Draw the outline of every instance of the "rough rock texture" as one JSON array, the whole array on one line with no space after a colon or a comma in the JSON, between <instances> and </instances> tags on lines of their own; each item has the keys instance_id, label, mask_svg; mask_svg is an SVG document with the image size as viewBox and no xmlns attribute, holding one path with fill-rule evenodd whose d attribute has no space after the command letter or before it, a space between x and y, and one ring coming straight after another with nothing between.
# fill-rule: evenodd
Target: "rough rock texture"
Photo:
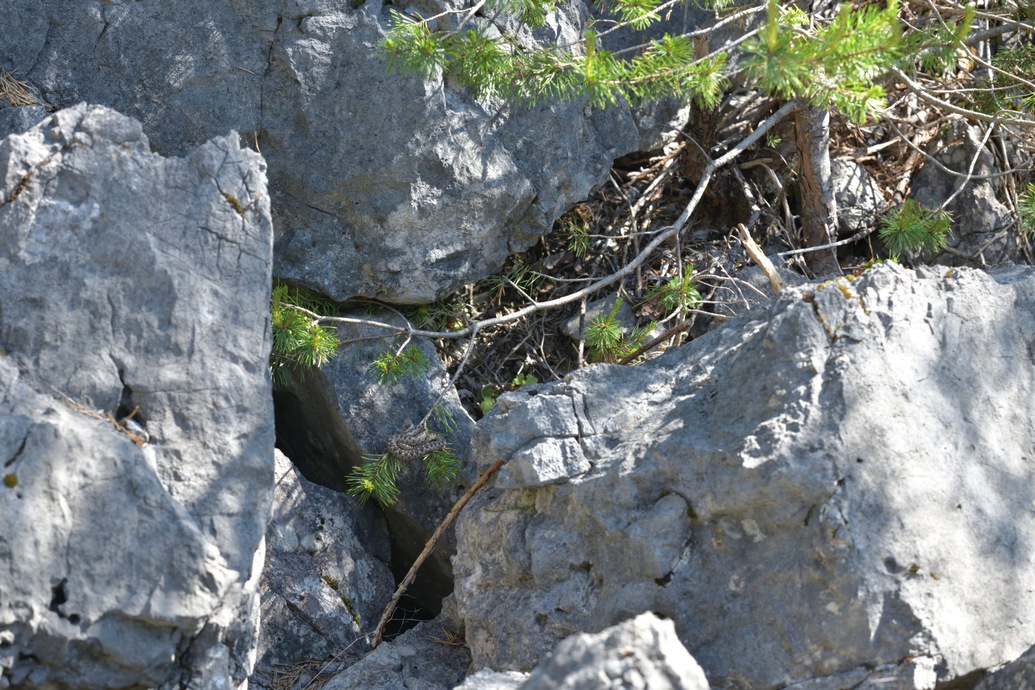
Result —
<instances>
[{"instance_id":1,"label":"rough rock texture","mask_svg":"<svg viewBox=\"0 0 1035 690\"><path fill-rule=\"evenodd\" d=\"M837 205L838 227L839 235L846 237L871 227L877 222L879 217L885 210L887 203L877 183L863 166L851 160L831 160L831 172Z\"/></svg>"},{"instance_id":2,"label":"rough rock texture","mask_svg":"<svg viewBox=\"0 0 1035 690\"><path fill-rule=\"evenodd\" d=\"M403 342L397 339L368 339L385 332L373 327L342 324L337 333L346 344L335 358L302 380L294 378L286 388L276 391L279 443L310 480L342 491L346 488L345 478L365 454L379 455L385 452L388 439L421 421L450 380L431 343L421 338L412 342L423 351L430 364L428 377L401 380L396 383L380 384L370 365L386 349L396 350ZM399 477L400 501L383 511L392 537L392 561L397 579L401 579L447 512L477 475L470 469L454 483L430 489L419 467L413 466ZM450 529L422 570L420 579L410 591L433 616L438 613L442 598L452 592L452 574L448 558L455 550L454 532ZM461 404L454 387L438 402L451 418L452 430L447 432L433 415L429 427L440 431L462 462L466 459L474 423ZM373 318L392 322L392 317L381 314Z\"/></svg>"},{"instance_id":3,"label":"rough rock texture","mask_svg":"<svg viewBox=\"0 0 1035 690\"><path fill-rule=\"evenodd\" d=\"M1017 232L1008 232L1015 219L1009 208L997 199L996 180L972 179L946 208L952 214L952 236L950 246L967 257L976 257L984 265L996 265L1016 259L1019 253ZM929 152L948 169L966 175L973 162L973 176L989 175L1000 171L990 147L980 148L983 133L977 128L958 124L946 128L929 148ZM964 178L944 171L928 160L911 180L912 198L926 208L935 209L959 189ZM943 253L937 257L940 262L952 265L970 262L957 254Z\"/></svg>"},{"instance_id":4,"label":"rough rock texture","mask_svg":"<svg viewBox=\"0 0 1035 690\"><path fill-rule=\"evenodd\" d=\"M988 674L976 685L974 690L1035 690L1035 646L1026 652L1019 658Z\"/></svg>"},{"instance_id":5,"label":"rough rock texture","mask_svg":"<svg viewBox=\"0 0 1035 690\"><path fill-rule=\"evenodd\" d=\"M483 669L473 674L453 690L601 690L608 689L641 690L708 690L709 686L701 668L681 644L671 621L663 620L651 613L645 613L596 634L577 633L560 642L552 653L538 665L531 674L511 671L500 672Z\"/></svg>"},{"instance_id":6,"label":"rough rock texture","mask_svg":"<svg viewBox=\"0 0 1035 690\"><path fill-rule=\"evenodd\" d=\"M1014 659L1035 642L1035 597L1029 584L1035 556L1029 509L1035 494L1035 419L1030 402L1035 396L1035 272L1019 268L993 274L941 267L914 272L885 264L857 278L789 289L766 311L755 310L643 367L596 366L576 373L563 382L505 396L477 428L472 450L479 466L507 457L495 485L478 494L457 520L456 592L448 609L463 625L475 668L529 670L559 640L577 631L597 631L646 609L673 618L680 638L717 688L775 688L796 681L854 674L874 687L924 688Z\"/></svg>"},{"instance_id":7,"label":"rough rock texture","mask_svg":"<svg viewBox=\"0 0 1035 690\"><path fill-rule=\"evenodd\" d=\"M439 622L435 620L422 622L393 640L381 644L356 664L334 678L324 686L324 690L353 690L359 688L376 688L380 690L450 690L462 681L470 661L470 653L461 645L453 644Z\"/></svg>"},{"instance_id":8,"label":"rough rock texture","mask_svg":"<svg viewBox=\"0 0 1035 690\"><path fill-rule=\"evenodd\" d=\"M59 112L27 133L0 141L0 346L6 354L3 373L2 472L18 479L16 489L0 488L0 682L25 687L217 686L243 682L253 663L263 539L272 486L273 421L268 372L269 337L268 308L272 237L264 164L258 155L239 148L236 137L213 139L183 159L167 159L151 152L139 123L103 107L81 106ZM134 413L133 420L145 425L151 443L139 447L103 416Z\"/></svg>"},{"instance_id":9,"label":"rough rock texture","mask_svg":"<svg viewBox=\"0 0 1035 690\"><path fill-rule=\"evenodd\" d=\"M358 660L369 649L365 634L375 628L383 609L396 587L387 563L391 554L386 527L370 506L361 510L353 498L307 481L281 452L276 450L276 478L271 519L266 534L266 562L261 582L262 612L257 664L249 687L284 687L274 681L286 671L302 668L313 676L318 670L329 674Z\"/></svg>"},{"instance_id":10,"label":"rough rock texture","mask_svg":"<svg viewBox=\"0 0 1035 690\"><path fill-rule=\"evenodd\" d=\"M524 109L477 102L451 86L388 74L378 48L390 13L382 0L346 3L335 0L253 0L224 3L69 3L62 0L21 0L5 4L4 30L0 35L0 64L37 86L49 104L60 108L83 100L109 105L140 119L159 152L180 155L207 139L234 130L267 158L275 211L277 274L316 288L339 300L359 294L400 302L431 301L438 293L494 271L508 254L531 245L569 205L585 197L593 185L604 181L612 159L646 144L629 110L586 112L581 104ZM539 40L572 39L586 12L581 3L568 3L538 35ZM658 121L646 123L656 134Z\"/></svg>"},{"instance_id":11,"label":"rough rock texture","mask_svg":"<svg viewBox=\"0 0 1035 690\"><path fill-rule=\"evenodd\" d=\"M528 677L529 673L512 671L502 672L493 671L488 669L482 669L465 678L464 682L453 690L517 690Z\"/></svg>"},{"instance_id":12,"label":"rough rock texture","mask_svg":"<svg viewBox=\"0 0 1035 690\"><path fill-rule=\"evenodd\" d=\"M672 621L658 619L653 613L646 613L596 634L578 633L560 643L549 658L542 663L521 686L521 690L637 690L710 690L704 672L679 641Z\"/></svg>"}]
</instances>

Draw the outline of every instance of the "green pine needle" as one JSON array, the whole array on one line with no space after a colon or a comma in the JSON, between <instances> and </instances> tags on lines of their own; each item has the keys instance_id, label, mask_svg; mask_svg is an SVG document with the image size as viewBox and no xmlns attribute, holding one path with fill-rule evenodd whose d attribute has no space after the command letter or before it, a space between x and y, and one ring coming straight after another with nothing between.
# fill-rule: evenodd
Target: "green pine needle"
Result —
<instances>
[{"instance_id":1,"label":"green pine needle","mask_svg":"<svg viewBox=\"0 0 1035 690\"><path fill-rule=\"evenodd\" d=\"M1021 230L1029 240L1035 240L1035 183L1029 183L1024 192L1019 196L1017 208L1019 217Z\"/></svg>"},{"instance_id":2,"label":"green pine needle","mask_svg":"<svg viewBox=\"0 0 1035 690\"><path fill-rule=\"evenodd\" d=\"M614 360L618 358L622 350L623 331L617 320L617 314L622 302L619 298L608 315L595 315L585 329L584 338L589 350L591 358L597 360L603 359Z\"/></svg>"},{"instance_id":3,"label":"green pine needle","mask_svg":"<svg viewBox=\"0 0 1035 690\"><path fill-rule=\"evenodd\" d=\"M354 468L346 478L346 493L357 498L362 506L372 497L383 506L390 506L398 500L401 494L396 484L399 468L399 462L387 454L379 456L364 456L365 463Z\"/></svg>"},{"instance_id":4,"label":"green pine needle","mask_svg":"<svg viewBox=\"0 0 1035 690\"><path fill-rule=\"evenodd\" d=\"M441 486L457 478L461 469L461 465L454 452L448 449L427 454L421 461L429 486Z\"/></svg>"},{"instance_id":5,"label":"green pine needle","mask_svg":"<svg viewBox=\"0 0 1035 690\"><path fill-rule=\"evenodd\" d=\"M885 218L879 235L886 245L889 255L896 260L908 254L924 252L936 252L947 246L951 229L951 215L943 211L931 212L910 198L901 208L888 214Z\"/></svg>"},{"instance_id":6,"label":"green pine needle","mask_svg":"<svg viewBox=\"0 0 1035 690\"><path fill-rule=\"evenodd\" d=\"M657 325L653 322L643 327L635 327L631 333L627 333L618 322L617 314L623 302L618 298L608 315L601 314L593 317L585 328L584 339L588 348L589 360L594 361L615 362L634 352Z\"/></svg>"},{"instance_id":7,"label":"green pine needle","mask_svg":"<svg viewBox=\"0 0 1035 690\"><path fill-rule=\"evenodd\" d=\"M371 364L369 369L377 376L379 384L394 384L404 379L414 380L424 377L430 368L430 361L422 349L411 343L400 352L385 351L379 354Z\"/></svg>"},{"instance_id":8,"label":"green pine needle","mask_svg":"<svg viewBox=\"0 0 1035 690\"><path fill-rule=\"evenodd\" d=\"M661 307L668 312L679 310L685 314L697 307L702 298L694 283L694 270L692 266L688 266L684 270L682 277L674 276L668 281L656 287L652 292L652 296L657 299Z\"/></svg>"},{"instance_id":9,"label":"green pine needle","mask_svg":"<svg viewBox=\"0 0 1035 690\"><path fill-rule=\"evenodd\" d=\"M274 384L280 387L286 383L288 371L293 371L302 378L309 369L321 367L337 353L340 343L336 330L332 326L320 324L318 316L332 316L337 310L337 304L310 291L285 285L277 285L271 293L270 309L273 344L270 361L270 368Z\"/></svg>"}]
</instances>

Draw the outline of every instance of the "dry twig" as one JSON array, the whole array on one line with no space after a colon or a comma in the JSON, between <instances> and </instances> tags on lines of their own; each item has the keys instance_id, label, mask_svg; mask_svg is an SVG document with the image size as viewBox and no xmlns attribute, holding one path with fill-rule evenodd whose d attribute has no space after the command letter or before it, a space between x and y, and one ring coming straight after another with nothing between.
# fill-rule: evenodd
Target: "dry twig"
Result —
<instances>
[{"instance_id":1,"label":"dry twig","mask_svg":"<svg viewBox=\"0 0 1035 690\"><path fill-rule=\"evenodd\" d=\"M9 73L4 70L0 69L0 99L6 100L13 106L30 106L39 104L37 99L30 93L28 84L16 79Z\"/></svg>"},{"instance_id":2,"label":"dry twig","mask_svg":"<svg viewBox=\"0 0 1035 690\"><path fill-rule=\"evenodd\" d=\"M375 649L381 642L384 628L392 616L398 603L408 587L414 580L418 570L434 549L441 537L460 511L480 488L485 485L494 473L504 464L504 460L498 460L481 475L478 479L456 503L436 529L398 587L395 593L382 614L371 643L371 650Z\"/></svg>"}]
</instances>

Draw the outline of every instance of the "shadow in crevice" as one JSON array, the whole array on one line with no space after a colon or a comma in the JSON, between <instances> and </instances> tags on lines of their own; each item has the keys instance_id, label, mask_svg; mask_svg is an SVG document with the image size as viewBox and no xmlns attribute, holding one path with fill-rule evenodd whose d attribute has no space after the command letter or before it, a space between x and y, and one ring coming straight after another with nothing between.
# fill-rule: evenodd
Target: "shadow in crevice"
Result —
<instances>
[{"instance_id":1,"label":"shadow in crevice","mask_svg":"<svg viewBox=\"0 0 1035 690\"><path fill-rule=\"evenodd\" d=\"M363 462L363 453L339 413L334 392L323 373L318 371L307 373L304 379L294 374L289 375L286 385L273 392L276 426L276 445L295 465L308 481L343 493L347 486L345 479L352 469ZM409 587L398 612L389 626L386 637L403 632L422 620L434 618L441 611L443 599L452 592L454 580L448 550L439 546L423 565L417 578ZM387 525L391 544L390 567L397 585L402 580L430 537L430 532L415 521L398 510L381 506L374 500L368 502L365 509L382 513Z\"/></svg>"}]
</instances>

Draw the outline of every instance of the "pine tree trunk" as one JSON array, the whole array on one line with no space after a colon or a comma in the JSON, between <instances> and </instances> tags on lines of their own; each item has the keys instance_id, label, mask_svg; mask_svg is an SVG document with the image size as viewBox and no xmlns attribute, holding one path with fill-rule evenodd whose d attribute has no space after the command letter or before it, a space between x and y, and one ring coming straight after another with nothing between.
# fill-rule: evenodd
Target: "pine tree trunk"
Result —
<instances>
[{"instance_id":1,"label":"pine tree trunk","mask_svg":"<svg viewBox=\"0 0 1035 690\"><path fill-rule=\"evenodd\" d=\"M795 112L795 132L799 163L798 179L801 191L801 208L800 219L804 247L816 247L831 243L836 239L837 215L829 153L829 114L827 109L818 109L803 101ZM805 254L806 265L818 276L841 272L834 249L826 249Z\"/></svg>"}]
</instances>

